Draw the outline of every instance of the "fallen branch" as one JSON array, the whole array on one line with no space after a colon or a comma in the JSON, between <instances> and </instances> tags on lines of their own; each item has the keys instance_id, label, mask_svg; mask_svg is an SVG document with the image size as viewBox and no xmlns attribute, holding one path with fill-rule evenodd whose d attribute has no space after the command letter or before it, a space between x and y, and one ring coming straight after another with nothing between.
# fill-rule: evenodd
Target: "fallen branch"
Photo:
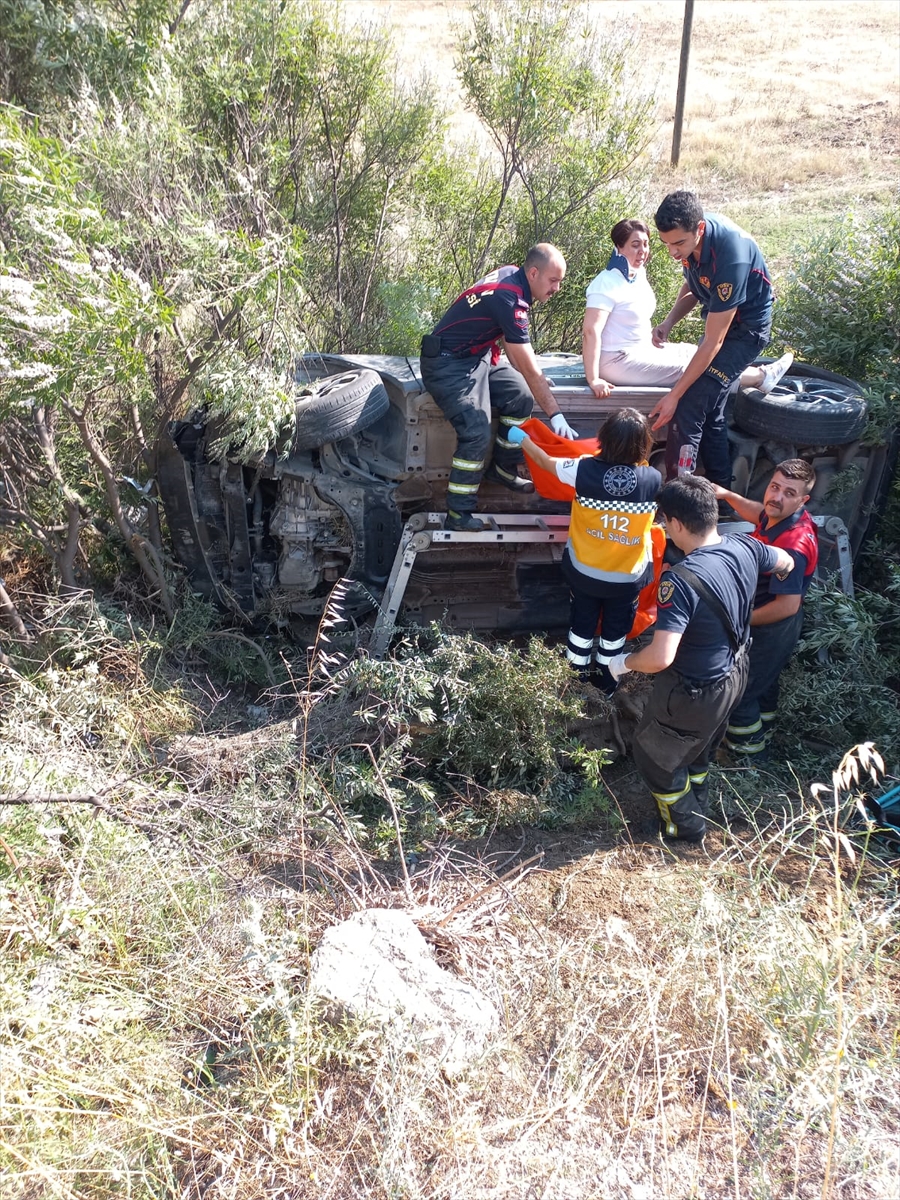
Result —
<instances>
[{"instance_id":1,"label":"fallen branch","mask_svg":"<svg viewBox=\"0 0 900 1200\"><path fill-rule=\"evenodd\" d=\"M4 580L0 578L0 611L4 616L18 639L26 643L31 641L30 635L14 603L7 593Z\"/></svg>"},{"instance_id":2,"label":"fallen branch","mask_svg":"<svg viewBox=\"0 0 900 1200\"><path fill-rule=\"evenodd\" d=\"M479 899L492 889L520 871L524 871L528 866L544 857L544 852L540 851L524 862L517 864L502 875L497 877L484 887L455 906L447 914L434 924L434 928L439 928L448 922L453 916Z\"/></svg>"},{"instance_id":3,"label":"fallen branch","mask_svg":"<svg viewBox=\"0 0 900 1200\"><path fill-rule=\"evenodd\" d=\"M241 642L254 650L263 662L269 683L274 689L277 685L277 680L271 664L261 647L250 638L236 631L225 630L210 632L205 636L211 639L231 638Z\"/></svg>"},{"instance_id":4,"label":"fallen branch","mask_svg":"<svg viewBox=\"0 0 900 1200\"><path fill-rule=\"evenodd\" d=\"M95 808L111 819L123 823L144 833L148 836L157 835L164 831L152 824L138 820L107 803L97 794L78 795L70 794L48 795L31 795L26 793L14 796L10 795L0 795L0 806L16 806L72 804L85 804Z\"/></svg>"}]
</instances>

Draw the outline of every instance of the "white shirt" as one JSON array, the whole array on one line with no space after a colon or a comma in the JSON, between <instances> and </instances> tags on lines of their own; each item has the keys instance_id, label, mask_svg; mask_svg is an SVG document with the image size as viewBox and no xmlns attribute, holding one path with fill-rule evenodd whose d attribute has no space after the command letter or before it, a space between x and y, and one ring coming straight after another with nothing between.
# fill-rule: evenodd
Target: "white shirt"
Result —
<instances>
[{"instance_id":1,"label":"white shirt","mask_svg":"<svg viewBox=\"0 0 900 1200\"><path fill-rule=\"evenodd\" d=\"M651 342L652 317L656 307L656 298L643 268L638 268L632 281L627 280L618 269L605 269L592 280L587 289L587 308L601 309L609 313L601 335L601 353L617 351Z\"/></svg>"},{"instance_id":2,"label":"white shirt","mask_svg":"<svg viewBox=\"0 0 900 1200\"><path fill-rule=\"evenodd\" d=\"M557 475L560 481L573 487L575 486L577 473L580 463L584 457L591 457L590 453L576 458L568 459L554 458L554 463Z\"/></svg>"}]
</instances>

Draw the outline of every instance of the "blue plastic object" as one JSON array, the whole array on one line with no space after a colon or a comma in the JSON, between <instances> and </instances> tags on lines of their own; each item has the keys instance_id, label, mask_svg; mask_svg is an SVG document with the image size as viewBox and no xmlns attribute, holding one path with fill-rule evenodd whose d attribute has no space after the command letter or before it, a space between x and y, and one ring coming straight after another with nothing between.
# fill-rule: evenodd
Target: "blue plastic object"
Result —
<instances>
[{"instance_id":1,"label":"blue plastic object","mask_svg":"<svg viewBox=\"0 0 900 1200\"><path fill-rule=\"evenodd\" d=\"M876 825L875 836L879 837L889 843L900 847L900 785L898 785L877 798L865 797L864 804L870 816Z\"/></svg>"}]
</instances>

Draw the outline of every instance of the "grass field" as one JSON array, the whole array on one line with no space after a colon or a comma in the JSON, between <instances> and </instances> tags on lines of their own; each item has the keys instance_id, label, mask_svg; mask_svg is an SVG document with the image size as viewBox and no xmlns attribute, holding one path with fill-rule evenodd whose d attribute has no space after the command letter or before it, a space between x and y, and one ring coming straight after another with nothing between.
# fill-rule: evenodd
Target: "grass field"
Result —
<instances>
[{"instance_id":1,"label":"grass field","mask_svg":"<svg viewBox=\"0 0 900 1200\"><path fill-rule=\"evenodd\" d=\"M713 208L728 213L756 235L776 266L786 264L792 244L853 208L869 210L897 201L900 171L900 6L892 0L697 0L694 10L686 107L679 167L669 167L684 6L679 0L593 0L582 5L585 21L617 33L628 27L636 39L631 65L635 83L656 93L658 128L648 156L654 166L647 206L675 187L692 187ZM348 0L344 7L359 20L381 20L392 27L410 76L424 69L438 77L448 104L454 109L453 136L472 138L472 121L465 113L453 67L451 24L465 21L466 5L446 0Z\"/></svg>"}]
</instances>

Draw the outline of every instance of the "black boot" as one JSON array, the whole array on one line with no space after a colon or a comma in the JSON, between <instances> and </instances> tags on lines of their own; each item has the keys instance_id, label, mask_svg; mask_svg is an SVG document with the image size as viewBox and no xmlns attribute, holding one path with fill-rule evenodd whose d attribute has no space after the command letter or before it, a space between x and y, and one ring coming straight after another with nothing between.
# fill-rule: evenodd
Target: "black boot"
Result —
<instances>
[{"instance_id":1,"label":"black boot","mask_svg":"<svg viewBox=\"0 0 900 1200\"><path fill-rule=\"evenodd\" d=\"M523 494L530 494L534 492L534 483L520 476L513 471L509 471L492 462L484 474L484 479L497 483L516 493Z\"/></svg>"},{"instance_id":2,"label":"black boot","mask_svg":"<svg viewBox=\"0 0 900 1200\"><path fill-rule=\"evenodd\" d=\"M614 678L608 668L605 664L595 664L593 681L598 690L606 697L611 697L617 690L620 682Z\"/></svg>"},{"instance_id":3,"label":"black boot","mask_svg":"<svg viewBox=\"0 0 900 1200\"><path fill-rule=\"evenodd\" d=\"M473 514L468 512L462 513L449 509L443 526L446 530L464 532L482 532L487 529L487 525Z\"/></svg>"}]
</instances>

